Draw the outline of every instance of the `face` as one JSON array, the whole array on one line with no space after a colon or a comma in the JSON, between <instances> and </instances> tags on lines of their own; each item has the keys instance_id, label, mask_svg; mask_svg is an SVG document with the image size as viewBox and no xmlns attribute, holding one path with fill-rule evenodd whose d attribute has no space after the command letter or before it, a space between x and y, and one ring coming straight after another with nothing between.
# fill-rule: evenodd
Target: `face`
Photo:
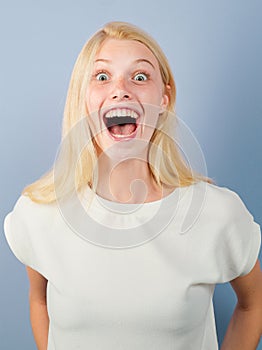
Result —
<instances>
[{"instance_id":1,"label":"face","mask_svg":"<svg viewBox=\"0 0 262 350\"><path fill-rule=\"evenodd\" d=\"M96 56L90 81L86 97L86 107L89 114L89 122L91 130L101 151L112 157L120 159L137 156L148 147L150 139L154 131L160 113L164 111L168 103L168 97L165 92L166 88L163 84L158 62L153 53L143 44L137 41L127 40L107 39L102 45Z\"/></svg>"}]
</instances>

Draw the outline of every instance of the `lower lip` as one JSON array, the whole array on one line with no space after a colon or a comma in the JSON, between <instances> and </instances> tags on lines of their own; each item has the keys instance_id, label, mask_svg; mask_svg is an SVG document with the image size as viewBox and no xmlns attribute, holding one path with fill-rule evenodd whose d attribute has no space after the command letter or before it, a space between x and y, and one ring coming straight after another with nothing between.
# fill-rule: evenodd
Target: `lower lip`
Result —
<instances>
[{"instance_id":1,"label":"lower lip","mask_svg":"<svg viewBox=\"0 0 262 350\"><path fill-rule=\"evenodd\" d=\"M127 141L135 138L139 127L138 121L137 124L136 128L131 134L127 135L122 135L118 136L114 134L111 134L107 128L106 129L109 136L112 140L117 141Z\"/></svg>"}]
</instances>

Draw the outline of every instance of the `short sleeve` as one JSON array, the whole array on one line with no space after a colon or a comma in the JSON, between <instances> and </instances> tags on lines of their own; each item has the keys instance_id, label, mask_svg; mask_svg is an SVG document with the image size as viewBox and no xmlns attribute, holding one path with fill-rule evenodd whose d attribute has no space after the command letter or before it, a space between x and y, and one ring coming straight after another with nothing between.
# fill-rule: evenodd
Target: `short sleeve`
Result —
<instances>
[{"instance_id":1,"label":"short sleeve","mask_svg":"<svg viewBox=\"0 0 262 350\"><path fill-rule=\"evenodd\" d=\"M210 284L225 283L233 280L238 277L248 274L254 266L258 258L261 244L261 228L238 194L230 189L211 184L208 184L204 186L196 188L195 198L204 198L202 190L206 190L204 203L200 201L196 202L200 207L202 204L202 211L188 235L187 248L188 255L194 257L191 269L191 274L195 276L193 280L197 283L206 283Z\"/></svg>"},{"instance_id":2,"label":"short sleeve","mask_svg":"<svg viewBox=\"0 0 262 350\"><path fill-rule=\"evenodd\" d=\"M33 252L29 234L30 232L28 227L26 218L30 215L28 204L28 199L24 196L20 196L15 205L12 211L7 214L4 220L4 231L6 239L12 251L19 261L25 265L31 266L33 263Z\"/></svg>"},{"instance_id":3,"label":"short sleeve","mask_svg":"<svg viewBox=\"0 0 262 350\"><path fill-rule=\"evenodd\" d=\"M254 221L254 217L249 211L237 193L229 190L231 194L231 199L228 204L229 218L225 231L224 242L223 246L225 250L223 255L228 268L227 269L224 274L224 279L231 280L237 277L246 275L252 270L258 258L261 244L261 229L259 224Z\"/></svg>"},{"instance_id":4,"label":"short sleeve","mask_svg":"<svg viewBox=\"0 0 262 350\"><path fill-rule=\"evenodd\" d=\"M63 247L65 244L63 238L59 246L58 236L64 238L63 234L67 226L63 225L63 221L56 203L51 204L39 203L33 201L27 196L21 195L15 204L13 210L6 215L4 219L4 231L7 242L12 252L21 263L32 268L49 280L54 280L54 268L57 264L57 258L59 250L58 247ZM63 254L63 248L59 251Z\"/></svg>"}]
</instances>

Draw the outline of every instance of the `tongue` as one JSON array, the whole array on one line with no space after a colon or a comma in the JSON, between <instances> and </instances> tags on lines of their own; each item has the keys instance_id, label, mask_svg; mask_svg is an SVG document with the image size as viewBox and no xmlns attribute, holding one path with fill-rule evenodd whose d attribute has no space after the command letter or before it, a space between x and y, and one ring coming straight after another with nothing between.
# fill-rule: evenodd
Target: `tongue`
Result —
<instances>
[{"instance_id":1,"label":"tongue","mask_svg":"<svg viewBox=\"0 0 262 350\"><path fill-rule=\"evenodd\" d=\"M131 123L129 124L116 125L109 127L109 129L110 133L114 134L123 135L130 135L135 130L136 126L135 124Z\"/></svg>"}]
</instances>

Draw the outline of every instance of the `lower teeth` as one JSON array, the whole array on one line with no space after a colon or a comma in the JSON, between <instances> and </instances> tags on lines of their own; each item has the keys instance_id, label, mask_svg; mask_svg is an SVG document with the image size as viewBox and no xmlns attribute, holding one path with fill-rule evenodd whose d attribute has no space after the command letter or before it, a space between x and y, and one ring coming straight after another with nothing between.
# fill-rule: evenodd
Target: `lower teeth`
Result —
<instances>
[{"instance_id":1,"label":"lower teeth","mask_svg":"<svg viewBox=\"0 0 262 350\"><path fill-rule=\"evenodd\" d=\"M126 135L118 134L113 134L112 132L112 135L120 138L124 138L131 135L131 134Z\"/></svg>"}]
</instances>

